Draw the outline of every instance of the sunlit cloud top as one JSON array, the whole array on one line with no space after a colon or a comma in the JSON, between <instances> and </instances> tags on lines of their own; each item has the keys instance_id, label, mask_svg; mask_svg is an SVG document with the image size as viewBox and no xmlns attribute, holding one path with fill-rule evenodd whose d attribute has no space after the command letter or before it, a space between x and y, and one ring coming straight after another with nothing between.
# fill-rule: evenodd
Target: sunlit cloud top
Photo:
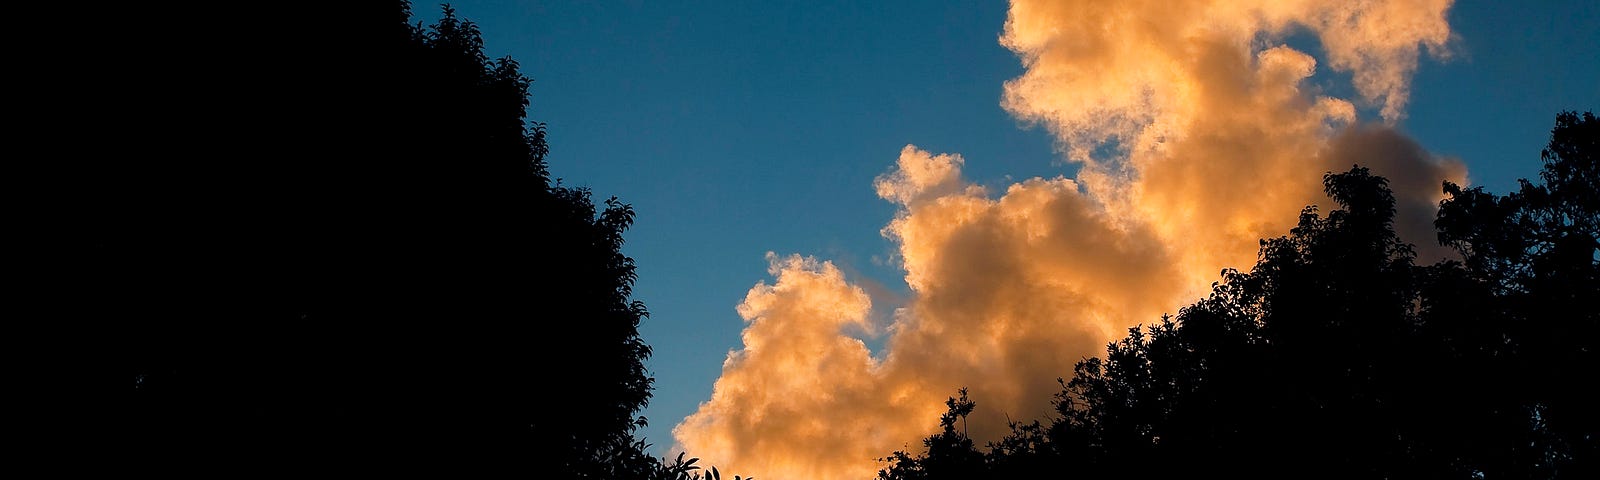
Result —
<instances>
[{"instance_id":1,"label":"sunlit cloud top","mask_svg":"<svg viewBox=\"0 0 1600 480\"><path fill-rule=\"evenodd\" d=\"M1130 326L1153 321L1202 295L1221 268L1253 265L1259 238L1283 235L1306 205L1323 203L1321 174L1361 163L1394 180L1402 232L1425 232L1443 180L1465 182L1465 169L1456 160L1437 157L1388 127L1402 118L1412 76L1424 53L1440 56L1449 42L1448 1L1107 1L1013 1L1000 43L1016 53L1026 71L1006 84L999 105L1015 117L1048 128L1068 159L1081 165L1075 177L1029 178L993 192L962 176L967 163L985 161L906 146L871 187L898 210L881 231L893 246L911 296L886 325L871 324L871 299L829 262L805 257L768 255L774 283L756 283L737 310L748 321L741 348L730 353L712 397L673 430L679 446L713 464L771 479L870 478L879 465L873 460L897 449L917 449L921 437L934 429L944 398L964 386L983 407L971 419L971 433L981 443L1004 434L1007 421L1038 418L1075 362L1102 350ZM1320 67L1348 73L1356 98L1338 98L1307 84ZM1287 37L1303 32L1319 40L1322 49L1308 52L1284 44ZM871 352L860 339L885 334L883 351ZM1375 119L1360 118L1367 106L1378 111Z\"/></svg>"}]
</instances>

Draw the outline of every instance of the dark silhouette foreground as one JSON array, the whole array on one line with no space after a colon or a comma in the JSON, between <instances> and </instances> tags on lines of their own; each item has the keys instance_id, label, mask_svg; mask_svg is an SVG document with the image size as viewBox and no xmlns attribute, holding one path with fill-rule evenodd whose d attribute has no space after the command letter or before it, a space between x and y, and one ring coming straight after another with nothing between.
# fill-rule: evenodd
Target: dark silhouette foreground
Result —
<instances>
[{"instance_id":1,"label":"dark silhouette foreground","mask_svg":"<svg viewBox=\"0 0 1600 480\"><path fill-rule=\"evenodd\" d=\"M664 466L633 438L653 382L642 364L651 351L636 332L646 308L630 298L635 266L620 250L634 210L612 198L596 204L587 189L564 186L547 173L545 125L525 121L529 82L510 59L489 60L476 27L449 10L431 27L410 24L409 4L387 2L244 15L275 19L265 28L221 8L168 13L155 7L107 23L106 72L120 80L94 90L143 117L92 142L121 152L68 157L82 167L68 197L75 222L60 262L74 294L57 314L90 343L89 373L106 384L90 414L98 419L66 434L104 454L68 465L165 477L381 476L394 474L464 478L560 475L587 478L675 478L695 473L691 465ZM210 15L205 25L188 31L176 19Z\"/></svg>"},{"instance_id":2,"label":"dark silhouette foreground","mask_svg":"<svg viewBox=\"0 0 1600 480\"><path fill-rule=\"evenodd\" d=\"M955 425L976 407L963 390L940 421L942 431L924 440L925 453L894 452L878 477L885 479L995 478L1068 475L1077 478L1596 478L1600 427L1592 385L1600 371L1596 353L1600 290L1600 124L1591 113L1558 115L1538 184L1523 181L1519 190L1503 197L1446 183L1437 223L1439 241L1461 253L1461 259L1422 267L1393 231L1394 200L1384 180L1359 167L1325 177L1325 191L1341 208L1323 215L1308 207L1289 236L1263 241L1257 265L1249 272L1225 270L1210 296L1109 346L1106 356L1081 361L1057 397L1055 418L1012 426L1013 432L982 452Z\"/></svg>"}]
</instances>

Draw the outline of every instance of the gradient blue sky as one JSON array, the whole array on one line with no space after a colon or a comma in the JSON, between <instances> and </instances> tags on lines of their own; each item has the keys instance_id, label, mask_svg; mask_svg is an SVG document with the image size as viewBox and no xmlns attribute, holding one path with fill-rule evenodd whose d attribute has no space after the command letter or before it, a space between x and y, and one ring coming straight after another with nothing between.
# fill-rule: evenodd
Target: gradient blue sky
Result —
<instances>
[{"instance_id":1,"label":"gradient blue sky","mask_svg":"<svg viewBox=\"0 0 1600 480\"><path fill-rule=\"evenodd\" d=\"M963 176L992 187L1033 176L1071 175L1076 168L1061 161L1047 132L1019 123L998 106L1003 82L1023 72L1016 57L997 43L1008 5L1000 1L896 2L555 2L486 0L452 2L461 16L480 24L490 57L512 56L533 80L531 118L549 124L551 171L568 185L589 186L600 197L614 195L633 205L639 216L624 249L639 265L635 296L652 311L640 332L656 353L648 363L658 381L642 435L661 452L672 443L670 429L709 397L727 351L738 347L743 323L733 309L754 283L768 278L765 252L796 253L832 260L872 292L878 314L886 316L906 290L899 271L880 262L893 248L878 232L893 217L894 207L874 194L871 180L891 167L901 147L911 142L930 152L960 152L967 160ZM1455 56L1447 61L1425 57L1414 82L1407 118L1399 126L1432 152L1465 160L1472 183L1502 193L1539 170L1539 155L1557 110L1600 110L1600 2L1580 1L1460 2L1451 9ZM440 15L436 5L414 4L414 21L430 22ZM1312 80L1336 92L1348 81L1321 70ZM1321 51L1308 42L1297 47L1314 54Z\"/></svg>"}]
</instances>

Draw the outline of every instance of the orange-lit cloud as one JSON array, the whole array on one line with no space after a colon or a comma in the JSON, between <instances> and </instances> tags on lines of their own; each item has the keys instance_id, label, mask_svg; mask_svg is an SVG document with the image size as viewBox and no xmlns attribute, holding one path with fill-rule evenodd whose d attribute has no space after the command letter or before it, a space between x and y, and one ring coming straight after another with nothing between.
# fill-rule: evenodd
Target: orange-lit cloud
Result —
<instances>
[{"instance_id":1,"label":"orange-lit cloud","mask_svg":"<svg viewBox=\"0 0 1600 480\"><path fill-rule=\"evenodd\" d=\"M1156 317L1174 301L1178 278L1152 231L1117 224L1068 178L1033 179L1012 185L997 199L960 178L960 156L934 155L907 145L893 170L876 181L878 195L901 206L901 212L883 232L900 243L900 257L915 301L896 312L883 357L876 358L852 335L868 329L869 299L829 263L801 257L768 257L776 284L757 283L737 309L748 322L743 349L729 355L712 398L673 431L686 449L715 463L772 478L871 478L876 466L871 460L917 442L943 410L942 400L961 386L982 393L985 407L972 422L973 434L992 438L1004 432L1006 414L1018 419L1043 416L1057 377L1069 372L1073 363L1119 333L1118 328Z\"/></svg>"},{"instance_id":2,"label":"orange-lit cloud","mask_svg":"<svg viewBox=\"0 0 1600 480\"><path fill-rule=\"evenodd\" d=\"M1389 178L1399 201L1398 227L1407 240L1428 246L1427 225L1443 179L1464 183L1465 169L1456 161L1437 158L1383 124L1363 123L1357 105L1372 106L1387 125L1399 120L1421 52L1441 52L1451 34L1444 18L1449 1L1014 1L1000 42L1020 57L1026 72L1006 84L1001 105L1015 116L1050 128L1067 158L1081 165L1076 178L1031 178L994 193L961 177L963 157L904 147L893 169L873 182L879 196L900 208L882 232L894 243L912 296L884 328L870 324L870 299L829 263L807 258L769 256L775 284L756 284L738 310L747 321L743 348L730 353L712 397L673 431L680 446L712 463L767 478L870 478L879 466L873 459L911 446L933 429L944 398L965 385L981 406L969 423L980 444L1005 432L1005 419L1035 419L1046 412L1057 378L1133 325L1150 322L1201 296L1223 267L1247 268L1254 263L1258 239L1285 234L1305 204L1322 204L1321 175L1360 163ZM1334 98L1307 81L1320 67L1348 73L1358 99ZM1282 42L1298 30L1320 39L1322 60ZM868 334L887 335L884 348L874 356L858 338Z\"/></svg>"}]
</instances>

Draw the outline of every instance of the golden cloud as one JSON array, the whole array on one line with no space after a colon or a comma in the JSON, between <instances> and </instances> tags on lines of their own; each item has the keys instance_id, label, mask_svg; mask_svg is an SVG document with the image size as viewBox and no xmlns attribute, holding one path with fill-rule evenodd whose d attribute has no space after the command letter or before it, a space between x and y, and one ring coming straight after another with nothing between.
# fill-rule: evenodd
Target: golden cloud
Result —
<instances>
[{"instance_id":1,"label":"golden cloud","mask_svg":"<svg viewBox=\"0 0 1600 480\"><path fill-rule=\"evenodd\" d=\"M741 349L730 353L712 398L673 430L680 447L718 466L773 479L870 478L889 451L915 447L934 427L944 398L963 385L982 406L969 421L979 443L1004 434L1007 419L1033 419L1047 413L1056 380L1134 325L1152 321L1203 295L1221 268L1253 265L1259 238L1283 235L1306 204L1326 204L1320 176L1360 163L1390 178L1399 204L1398 226L1404 239L1430 246L1429 224L1444 180L1465 183L1465 168L1457 161L1437 158L1387 126L1361 123L1356 103L1373 106L1388 125L1400 119L1421 52L1442 53L1450 37L1445 1L1104 1L1013 1L1000 43L1016 53L1027 70L1006 84L1001 105L1015 117L1048 127L1069 159L1081 165L1076 178L1030 178L995 194L961 176L965 158L904 147L893 169L873 182L879 196L900 208L882 232L894 243L912 295L881 333L888 337L877 356L859 339L873 328L870 298L827 261L768 255L775 284L757 283L737 309L747 321ZM1318 59L1281 41L1297 31L1316 36L1327 68L1349 73L1357 100L1335 99L1307 83L1318 69Z\"/></svg>"}]
</instances>

